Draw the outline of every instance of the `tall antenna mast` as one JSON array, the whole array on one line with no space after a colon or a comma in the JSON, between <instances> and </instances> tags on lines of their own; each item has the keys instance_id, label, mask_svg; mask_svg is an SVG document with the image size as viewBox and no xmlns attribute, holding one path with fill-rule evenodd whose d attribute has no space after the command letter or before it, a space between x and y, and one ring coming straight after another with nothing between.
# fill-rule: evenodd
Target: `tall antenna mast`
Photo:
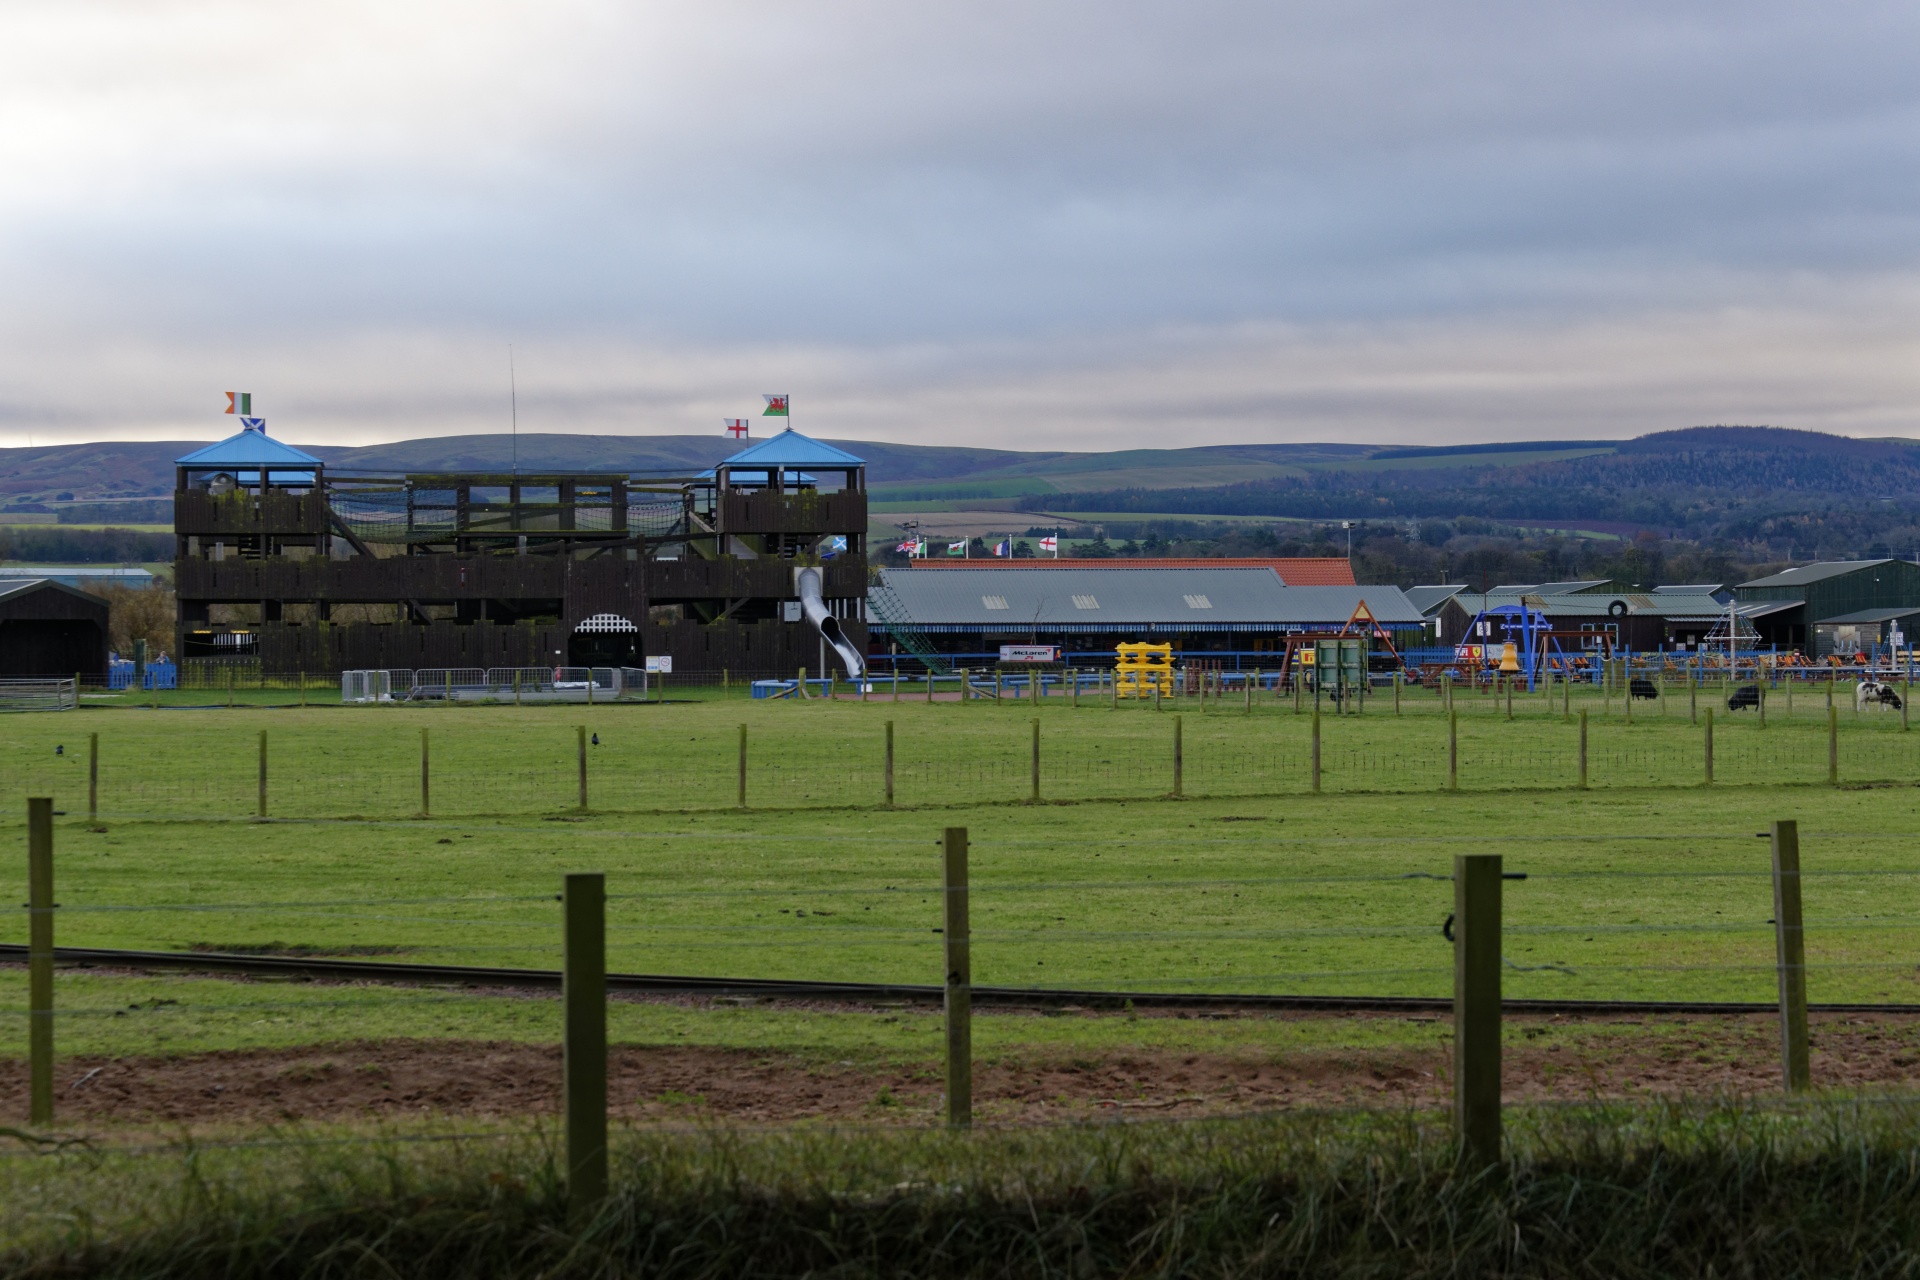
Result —
<instances>
[{"instance_id":1,"label":"tall antenna mast","mask_svg":"<svg viewBox=\"0 0 1920 1280\"><path fill-rule=\"evenodd\" d=\"M512 441L511 445L512 473L517 476L517 382L514 366L513 348L509 343L510 397L511 431Z\"/></svg>"}]
</instances>

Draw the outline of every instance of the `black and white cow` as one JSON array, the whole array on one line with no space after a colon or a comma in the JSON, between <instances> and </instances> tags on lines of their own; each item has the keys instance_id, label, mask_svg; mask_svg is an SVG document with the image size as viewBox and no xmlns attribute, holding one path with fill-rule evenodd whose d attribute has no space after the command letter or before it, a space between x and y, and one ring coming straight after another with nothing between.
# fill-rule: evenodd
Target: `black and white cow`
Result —
<instances>
[{"instance_id":1,"label":"black and white cow","mask_svg":"<svg viewBox=\"0 0 1920 1280\"><path fill-rule=\"evenodd\" d=\"M1903 700L1891 683L1872 680L1860 680L1856 690L1856 710L1861 710L1871 706L1880 706L1895 710L1902 710Z\"/></svg>"}]
</instances>

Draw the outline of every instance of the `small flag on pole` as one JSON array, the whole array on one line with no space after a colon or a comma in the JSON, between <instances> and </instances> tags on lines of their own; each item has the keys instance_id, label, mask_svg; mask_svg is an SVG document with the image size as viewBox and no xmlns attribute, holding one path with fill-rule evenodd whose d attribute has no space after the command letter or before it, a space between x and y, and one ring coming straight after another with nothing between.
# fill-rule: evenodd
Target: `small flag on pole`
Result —
<instances>
[{"instance_id":1,"label":"small flag on pole","mask_svg":"<svg viewBox=\"0 0 1920 1280\"><path fill-rule=\"evenodd\" d=\"M823 561L845 553L848 549L848 538L844 535L834 535L826 539L820 549L820 557Z\"/></svg>"},{"instance_id":2,"label":"small flag on pole","mask_svg":"<svg viewBox=\"0 0 1920 1280\"><path fill-rule=\"evenodd\" d=\"M767 404L762 416L770 416L789 417L789 394L764 394L763 398Z\"/></svg>"},{"instance_id":3,"label":"small flag on pole","mask_svg":"<svg viewBox=\"0 0 1920 1280\"><path fill-rule=\"evenodd\" d=\"M999 557L1011 557L1011 538L1001 540L994 545L993 552L994 556Z\"/></svg>"},{"instance_id":4,"label":"small flag on pole","mask_svg":"<svg viewBox=\"0 0 1920 1280\"><path fill-rule=\"evenodd\" d=\"M265 419L256 417L241 417L239 420L244 431L248 431L264 433Z\"/></svg>"},{"instance_id":5,"label":"small flag on pole","mask_svg":"<svg viewBox=\"0 0 1920 1280\"><path fill-rule=\"evenodd\" d=\"M925 557L928 549L926 541L919 539L911 539L900 544L897 550L910 558Z\"/></svg>"},{"instance_id":6,"label":"small flag on pole","mask_svg":"<svg viewBox=\"0 0 1920 1280\"><path fill-rule=\"evenodd\" d=\"M947 556L952 557L966 557L968 550L968 542L964 540L957 542L950 542L947 546Z\"/></svg>"},{"instance_id":7,"label":"small flag on pole","mask_svg":"<svg viewBox=\"0 0 1920 1280\"><path fill-rule=\"evenodd\" d=\"M1058 535L1051 535L1040 538L1040 551L1051 553L1058 558Z\"/></svg>"},{"instance_id":8,"label":"small flag on pole","mask_svg":"<svg viewBox=\"0 0 1920 1280\"><path fill-rule=\"evenodd\" d=\"M729 435L735 438L744 438L749 437L750 419L743 419L727 418L722 420Z\"/></svg>"},{"instance_id":9,"label":"small flag on pole","mask_svg":"<svg viewBox=\"0 0 1920 1280\"><path fill-rule=\"evenodd\" d=\"M226 392L228 403L224 413L231 415L251 415L251 392Z\"/></svg>"}]
</instances>

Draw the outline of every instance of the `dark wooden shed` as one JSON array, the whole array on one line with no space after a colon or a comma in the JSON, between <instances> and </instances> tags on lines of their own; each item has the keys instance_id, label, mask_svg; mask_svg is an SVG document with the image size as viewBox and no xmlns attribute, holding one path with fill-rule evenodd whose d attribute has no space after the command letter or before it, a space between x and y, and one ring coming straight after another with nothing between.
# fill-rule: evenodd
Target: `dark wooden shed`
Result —
<instances>
[{"instance_id":1,"label":"dark wooden shed","mask_svg":"<svg viewBox=\"0 0 1920 1280\"><path fill-rule=\"evenodd\" d=\"M109 624L109 605L103 599L50 579L0 582L0 677L107 675Z\"/></svg>"}]
</instances>

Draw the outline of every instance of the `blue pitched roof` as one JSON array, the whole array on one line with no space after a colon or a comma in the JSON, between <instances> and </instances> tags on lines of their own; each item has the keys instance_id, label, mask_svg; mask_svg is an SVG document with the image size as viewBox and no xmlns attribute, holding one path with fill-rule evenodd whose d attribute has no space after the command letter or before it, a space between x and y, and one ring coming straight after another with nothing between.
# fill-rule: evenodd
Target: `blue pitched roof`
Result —
<instances>
[{"instance_id":1,"label":"blue pitched roof","mask_svg":"<svg viewBox=\"0 0 1920 1280\"><path fill-rule=\"evenodd\" d=\"M753 445L725 460L720 466L730 468L742 466L842 468L865 465L864 460L827 444L802 435L789 427L778 435Z\"/></svg>"},{"instance_id":2,"label":"blue pitched roof","mask_svg":"<svg viewBox=\"0 0 1920 1280\"><path fill-rule=\"evenodd\" d=\"M321 460L298 449L270 438L262 430L245 429L227 439L207 446L175 460L175 466L257 468L261 466L295 465L320 466Z\"/></svg>"}]
</instances>

